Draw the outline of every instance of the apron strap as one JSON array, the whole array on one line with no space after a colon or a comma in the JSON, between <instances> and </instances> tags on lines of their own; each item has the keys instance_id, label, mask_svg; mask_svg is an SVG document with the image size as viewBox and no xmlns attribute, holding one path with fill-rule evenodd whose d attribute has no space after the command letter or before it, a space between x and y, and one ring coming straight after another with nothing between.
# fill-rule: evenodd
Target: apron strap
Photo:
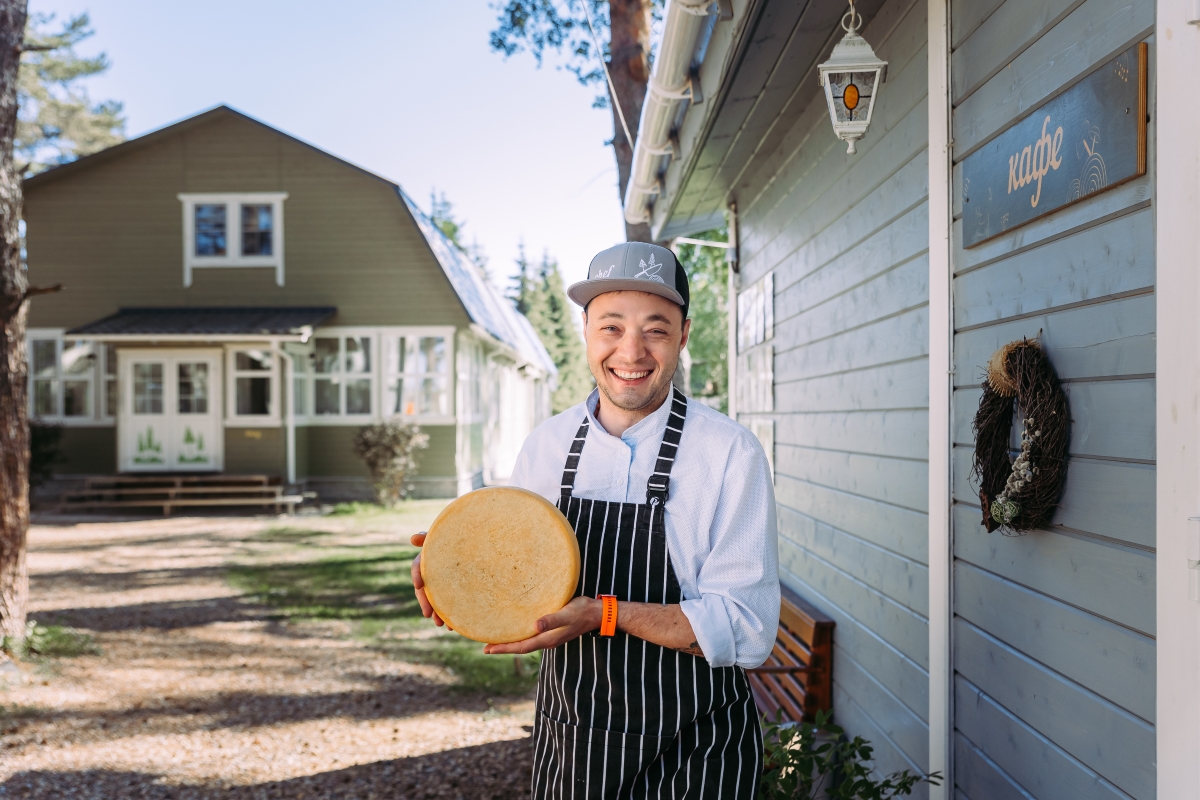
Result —
<instances>
[{"instance_id":1,"label":"apron strap","mask_svg":"<svg viewBox=\"0 0 1200 800\"><path fill-rule=\"evenodd\" d=\"M570 499L579 463L580 457L589 428L589 419L586 415L571 445L565 465L560 488L561 496L565 501Z\"/></svg>"},{"instance_id":2,"label":"apron strap","mask_svg":"<svg viewBox=\"0 0 1200 800\"><path fill-rule=\"evenodd\" d=\"M678 389L673 387L672 394L672 405L657 459L654 472L648 480L647 489L647 502L652 505L665 504L668 498L670 482L670 473L674 464L687 412L687 399Z\"/></svg>"}]
</instances>

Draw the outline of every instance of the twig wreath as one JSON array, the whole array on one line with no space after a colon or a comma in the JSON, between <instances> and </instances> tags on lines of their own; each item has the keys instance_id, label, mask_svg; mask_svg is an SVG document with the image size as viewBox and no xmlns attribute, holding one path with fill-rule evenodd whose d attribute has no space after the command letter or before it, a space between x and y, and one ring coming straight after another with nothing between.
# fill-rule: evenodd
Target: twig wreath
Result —
<instances>
[{"instance_id":1,"label":"twig wreath","mask_svg":"<svg viewBox=\"0 0 1200 800\"><path fill-rule=\"evenodd\" d=\"M983 394L973 424L976 446L972 473L979 481L984 526L990 532L1003 527L1007 532L1018 533L1034 529L1049 521L1059 501L1066 472L1066 458L1069 439L1069 415L1067 399L1047 356L1037 340L1024 339L1007 344L995 353L989 361ZM1020 451L1015 460L1009 457L1014 411L1014 401L1022 422Z\"/></svg>"}]
</instances>

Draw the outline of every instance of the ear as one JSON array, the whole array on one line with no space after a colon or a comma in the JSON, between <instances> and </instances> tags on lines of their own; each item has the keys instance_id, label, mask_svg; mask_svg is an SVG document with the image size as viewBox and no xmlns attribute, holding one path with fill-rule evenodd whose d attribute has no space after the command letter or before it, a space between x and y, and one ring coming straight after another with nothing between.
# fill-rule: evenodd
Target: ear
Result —
<instances>
[{"instance_id":1,"label":"ear","mask_svg":"<svg viewBox=\"0 0 1200 800\"><path fill-rule=\"evenodd\" d=\"M680 346L680 351L682 351L687 345L689 339L690 331L691 319L685 319L682 328L682 334Z\"/></svg>"}]
</instances>

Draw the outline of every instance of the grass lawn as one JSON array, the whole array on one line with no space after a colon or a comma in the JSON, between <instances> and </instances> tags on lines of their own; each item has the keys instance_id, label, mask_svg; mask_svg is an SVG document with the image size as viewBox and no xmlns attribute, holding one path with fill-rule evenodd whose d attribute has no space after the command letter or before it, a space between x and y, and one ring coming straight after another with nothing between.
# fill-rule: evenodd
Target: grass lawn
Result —
<instances>
[{"instance_id":1,"label":"grass lawn","mask_svg":"<svg viewBox=\"0 0 1200 800\"><path fill-rule=\"evenodd\" d=\"M297 519L294 524L266 529L255 538L256 558L229 570L228 581L257 600L274 608L279 617L295 621L339 620L350 624L352 635L396 659L441 665L453 676L459 689L497 694L517 694L529 691L535 685L539 656L485 656L481 644L434 626L422 616L414 594L409 567L419 549L406 544L411 534L425 529L444 505L446 501L410 501L395 511L362 504L339 506L328 516Z\"/></svg>"}]
</instances>

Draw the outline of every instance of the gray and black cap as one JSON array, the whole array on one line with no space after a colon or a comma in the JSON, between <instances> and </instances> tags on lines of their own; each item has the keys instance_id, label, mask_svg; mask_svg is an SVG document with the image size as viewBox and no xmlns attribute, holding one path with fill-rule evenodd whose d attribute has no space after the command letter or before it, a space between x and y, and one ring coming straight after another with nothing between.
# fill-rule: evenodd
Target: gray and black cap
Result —
<instances>
[{"instance_id":1,"label":"gray and black cap","mask_svg":"<svg viewBox=\"0 0 1200 800\"><path fill-rule=\"evenodd\" d=\"M589 267L587 279L569 286L567 293L571 300L584 307L595 297L606 292L621 291L639 291L659 295L681 306L686 320L690 301L690 292L686 274L671 250L657 245L640 242L626 242L605 250L594 257Z\"/></svg>"}]
</instances>

